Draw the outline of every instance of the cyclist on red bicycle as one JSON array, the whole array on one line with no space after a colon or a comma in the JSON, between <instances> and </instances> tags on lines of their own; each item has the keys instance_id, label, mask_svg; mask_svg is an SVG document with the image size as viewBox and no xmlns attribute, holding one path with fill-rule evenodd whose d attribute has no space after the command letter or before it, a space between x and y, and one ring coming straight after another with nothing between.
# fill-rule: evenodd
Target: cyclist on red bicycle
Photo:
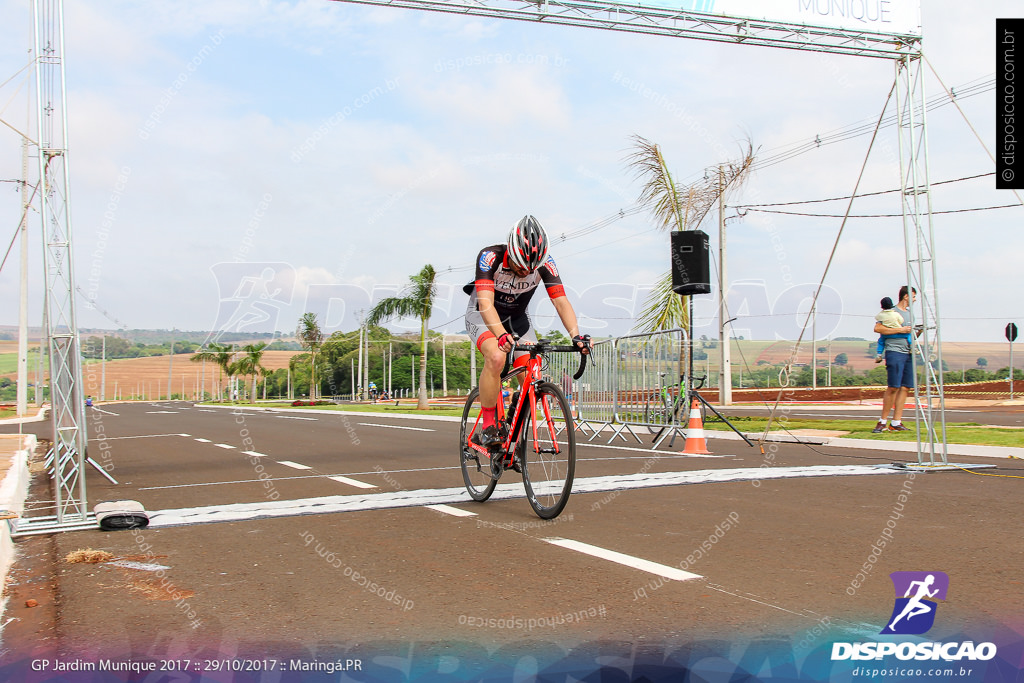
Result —
<instances>
[{"instance_id":1,"label":"cyclist on red bicycle","mask_svg":"<svg viewBox=\"0 0 1024 683\"><path fill-rule=\"evenodd\" d=\"M501 444L505 436L498 427L497 407L500 388L500 376L508 353L513 347L513 335L518 336L520 343L537 343L537 337L526 310L535 290L542 282L566 330L582 353L589 353L589 336L580 336L576 314L566 296L554 260L548 253L548 238L542 226L532 215L527 215L517 223L508 236L507 243L485 247L478 255L475 280L463 288L470 297L465 319L468 333L484 356L484 365L479 382L481 413L483 430L477 430L472 439L480 446L490 448ZM526 352L517 351L515 359L525 356Z\"/></svg>"}]
</instances>

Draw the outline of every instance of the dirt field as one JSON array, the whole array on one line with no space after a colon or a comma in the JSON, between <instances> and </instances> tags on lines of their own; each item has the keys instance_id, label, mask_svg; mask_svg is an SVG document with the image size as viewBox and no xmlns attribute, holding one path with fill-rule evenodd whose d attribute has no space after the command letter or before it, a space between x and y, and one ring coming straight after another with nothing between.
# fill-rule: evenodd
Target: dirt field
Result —
<instances>
[{"instance_id":1,"label":"dirt field","mask_svg":"<svg viewBox=\"0 0 1024 683\"><path fill-rule=\"evenodd\" d=\"M106 362L106 399L111 400L117 395L126 399L143 391L148 399L166 395L169 370L173 379L172 394L184 393L187 399L197 395L202 385L209 394L218 380L219 369L210 362L205 364L205 384L203 380L204 364L190 361L192 354L180 354L173 357L159 356L144 358L111 360ZM100 386L102 377L100 362L91 362L83 366L83 379L86 394L96 397L100 396ZM291 357L300 353L295 351L265 351L262 360L263 366L270 370L286 368Z\"/></svg>"}]
</instances>

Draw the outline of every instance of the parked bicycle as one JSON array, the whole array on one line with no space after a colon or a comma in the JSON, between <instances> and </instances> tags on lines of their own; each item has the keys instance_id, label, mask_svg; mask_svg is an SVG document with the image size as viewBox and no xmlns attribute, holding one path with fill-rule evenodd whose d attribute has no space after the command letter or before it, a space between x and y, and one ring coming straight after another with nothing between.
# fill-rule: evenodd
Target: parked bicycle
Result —
<instances>
[{"instance_id":1,"label":"parked bicycle","mask_svg":"<svg viewBox=\"0 0 1024 683\"><path fill-rule=\"evenodd\" d=\"M644 422L649 432L654 435L656 441L667 428L687 424L689 415L689 405L693 397L687 397L682 375L679 383L668 385L664 384L665 372L659 372L659 385L653 396L645 402L644 411ZM693 395L703 386L707 376L694 377L694 384L691 390ZM700 402L701 420L705 422L706 412L705 403Z\"/></svg>"},{"instance_id":2,"label":"parked bicycle","mask_svg":"<svg viewBox=\"0 0 1024 683\"><path fill-rule=\"evenodd\" d=\"M483 502L490 497L503 473L510 469L522 474L528 500L535 513L543 519L553 519L562 512L570 496L575 470L575 430L571 408L561 388L556 384L543 379L543 356L548 353L579 352L579 347L553 344L542 340L536 344L518 346L518 350L530 353L527 363L501 373L502 381L524 375L521 387L512 397L506 410L504 396L500 399L503 441L497 448L486 449L471 440L476 429L483 429L478 387L467 397L460 428L460 463L466 488L473 500ZM579 368L572 378L579 379L585 370L587 355L581 354Z\"/></svg>"}]
</instances>

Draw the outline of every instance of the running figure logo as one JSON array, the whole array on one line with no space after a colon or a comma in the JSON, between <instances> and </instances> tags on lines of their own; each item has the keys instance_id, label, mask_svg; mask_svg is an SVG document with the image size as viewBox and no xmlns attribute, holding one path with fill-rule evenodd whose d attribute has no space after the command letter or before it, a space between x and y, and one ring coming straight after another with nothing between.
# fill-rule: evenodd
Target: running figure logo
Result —
<instances>
[{"instance_id":1,"label":"running figure logo","mask_svg":"<svg viewBox=\"0 0 1024 683\"><path fill-rule=\"evenodd\" d=\"M295 270L290 264L274 262L246 263L226 262L215 264L211 267L217 282L219 293L219 303L217 317L206 343L217 341L226 333L243 333L273 331L277 329L278 314L291 304L296 277Z\"/></svg>"},{"instance_id":2,"label":"running figure logo","mask_svg":"<svg viewBox=\"0 0 1024 683\"><path fill-rule=\"evenodd\" d=\"M932 599L945 600L949 585L949 578L946 573L937 571L925 572L904 571L894 572L890 575L894 585L896 596L894 608L888 624L880 633L889 634L917 635L926 633L933 626L938 602Z\"/></svg>"}]
</instances>

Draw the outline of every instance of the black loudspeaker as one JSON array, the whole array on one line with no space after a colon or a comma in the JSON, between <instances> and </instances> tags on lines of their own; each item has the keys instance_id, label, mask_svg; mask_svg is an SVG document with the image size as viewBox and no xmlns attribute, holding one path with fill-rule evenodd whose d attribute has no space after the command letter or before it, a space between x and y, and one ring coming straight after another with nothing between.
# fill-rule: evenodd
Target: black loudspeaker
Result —
<instances>
[{"instance_id":1,"label":"black loudspeaker","mask_svg":"<svg viewBox=\"0 0 1024 683\"><path fill-rule=\"evenodd\" d=\"M698 230L676 231L671 233L671 253L672 287L674 292L684 295L695 294L708 294L712 292L710 276L709 253L709 238L705 232Z\"/></svg>"}]
</instances>

